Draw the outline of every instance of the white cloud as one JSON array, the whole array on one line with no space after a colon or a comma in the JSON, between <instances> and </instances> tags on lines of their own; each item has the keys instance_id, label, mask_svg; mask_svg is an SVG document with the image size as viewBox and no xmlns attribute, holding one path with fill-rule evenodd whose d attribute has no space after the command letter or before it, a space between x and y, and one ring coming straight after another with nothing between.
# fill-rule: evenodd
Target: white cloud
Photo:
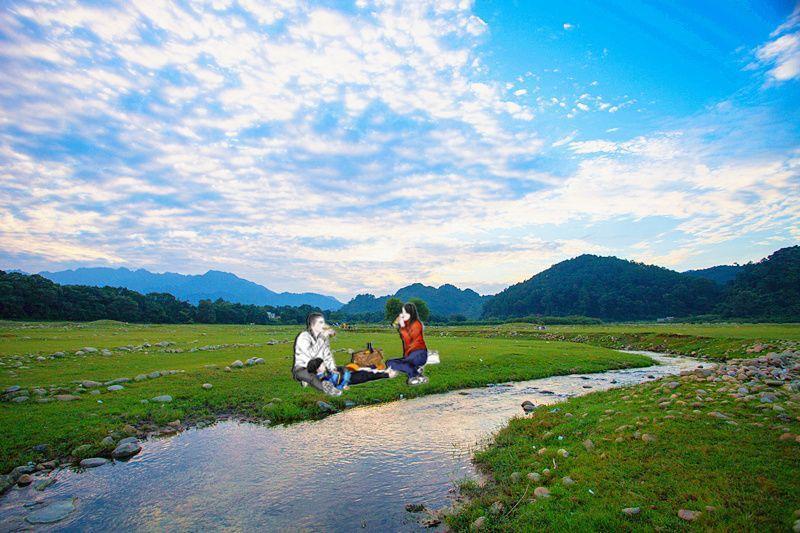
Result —
<instances>
[{"instance_id":1,"label":"white cloud","mask_svg":"<svg viewBox=\"0 0 800 533\"><path fill-rule=\"evenodd\" d=\"M757 48L755 54L758 66L767 68L767 77L771 82L778 83L794 79L800 78L800 5L798 5L788 19L771 33L771 39Z\"/></svg>"}]
</instances>

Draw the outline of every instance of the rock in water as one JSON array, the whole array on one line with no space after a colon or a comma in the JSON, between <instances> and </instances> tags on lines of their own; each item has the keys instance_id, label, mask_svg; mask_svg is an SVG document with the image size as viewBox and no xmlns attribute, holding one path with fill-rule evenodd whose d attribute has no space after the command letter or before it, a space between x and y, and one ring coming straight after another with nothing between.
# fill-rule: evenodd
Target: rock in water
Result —
<instances>
[{"instance_id":1,"label":"rock in water","mask_svg":"<svg viewBox=\"0 0 800 533\"><path fill-rule=\"evenodd\" d=\"M84 459L80 461L80 466L84 468L93 468L101 466L109 462L108 459L100 457L95 457L91 458Z\"/></svg>"},{"instance_id":2,"label":"rock in water","mask_svg":"<svg viewBox=\"0 0 800 533\"><path fill-rule=\"evenodd\" d=\"M122 442L113 450L112 455L115 459L122 459L130 457L138 453L142 448L137 439L133 441Z\"/></svg>"},{"instance_id":3,"label":"rock in water","mask_svg":"<svg viewBox=\"0 0 800 533\"><path fill-rule=\"evenodd\" d=\"M75 511L74 499L54 502L33 512L24 519L29 523L34 524L45 524L54 523L64 519L70 514Z\"/></svg>"},{"instance_id":4,"label":"rock in water","mask_svg":"<svg viewBox=\"0 0 800 533\"><path fill-rule=\"evenodd\" d=\"M521 405L525 413L529 413L534 411L536 409L536 405L531 402L532 401L526 400Z\"/></svg>"}]
</instances>

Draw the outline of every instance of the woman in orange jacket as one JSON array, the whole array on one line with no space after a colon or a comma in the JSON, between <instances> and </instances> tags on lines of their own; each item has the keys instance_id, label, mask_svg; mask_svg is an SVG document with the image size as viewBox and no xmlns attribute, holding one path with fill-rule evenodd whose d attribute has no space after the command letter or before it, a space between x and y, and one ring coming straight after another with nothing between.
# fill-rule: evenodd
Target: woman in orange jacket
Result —
<instances>
[{"instance_id":1,"label":"woman in orange jacket","mask_svg":"<svg viewBox=\"0 0 800 533\"><path fill-rule=\"evenodd\" d=\"M386 362L387 366L393 370L403 372L408 375L408 383L413 386L428 382L428 378L422 374L422 369L427 361L428 353L423 334L424 327L419 318L415 304L409 302L404 304L395 322L403 344L403 358L393 359Z\"/></svg>"}]
</instances>

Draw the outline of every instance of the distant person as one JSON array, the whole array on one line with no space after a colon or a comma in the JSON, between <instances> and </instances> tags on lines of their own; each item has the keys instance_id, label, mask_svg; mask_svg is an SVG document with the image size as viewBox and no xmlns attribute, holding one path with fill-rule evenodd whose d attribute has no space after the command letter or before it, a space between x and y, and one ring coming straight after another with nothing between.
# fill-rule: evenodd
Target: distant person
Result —
<instances>
[{"instance_id":1,"label":"distant person","mask_svg":"<svg viewBox=\"0 0 800 533\"><path fill-rule=\"evenodd\" d=\"M414 386L429 382L428 378L422 374L424 366L428 358L428 351L423 335L424 326L419 319L417 309L414 303L409 302L403 305L400 313L393 323L397 327L403 344L403 358L393 359L386 362L387 366L396 371L403 372L408 375L408 384Z\"/></svg>"},{"instance_id":2,"label":"distant person","mask_svg":"<svg viewBox=\"0 0 800 533\"><path fill-rule=\"evenodd\" d=\"M296 337L294 345L294 357L292 373L294 378L302 383L307 384L331 396L338 396L342 394L341 390L337 389L331 380L322 380L316 375L320 368L315 368L309 372L308 365L312 359L321 359L323 372L327 370L338 384L338 372L333 355L330 348L329 337L335 335L334 329L326 327L324 316L317 312L312 312L306 318L306 329Z\"/></svg>"}]
</instances>

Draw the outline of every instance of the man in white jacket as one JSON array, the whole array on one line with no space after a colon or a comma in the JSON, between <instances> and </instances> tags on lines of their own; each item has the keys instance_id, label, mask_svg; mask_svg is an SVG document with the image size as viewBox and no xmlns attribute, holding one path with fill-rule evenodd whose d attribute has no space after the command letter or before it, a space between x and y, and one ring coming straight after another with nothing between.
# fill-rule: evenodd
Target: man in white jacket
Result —
<instances>
[{"instance_id":1,"label":"man in white jacket","mask_svg":"<svg viewBox=\"0 0 800 533\"><path fill-rule=\"evenodd\" d=\"M309 384L319 390L333 396L341 395L341 391L334 386L330 381L321 381L316 374L308 371L307 367L310 360L317 358L322 359L325 369L332 373L337 373L335 361L330 348L329 337L334 331L325 327L325 320L323 314L314 312L309 314L306 321L306 330L302 332L296 337L294 347L294 358L292 374L295 380Z\"/></svg>"}]
</instances>

